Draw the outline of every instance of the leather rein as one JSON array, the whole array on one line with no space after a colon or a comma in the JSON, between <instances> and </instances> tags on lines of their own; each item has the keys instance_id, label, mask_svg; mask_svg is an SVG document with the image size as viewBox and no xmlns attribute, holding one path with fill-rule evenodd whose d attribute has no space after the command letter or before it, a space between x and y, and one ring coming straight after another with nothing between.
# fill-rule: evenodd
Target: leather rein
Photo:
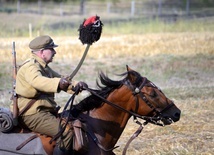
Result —
<instances>
[{"instance_id":1,"label":"leather rein","mask_svg":"<svg viewBox=\"0 0 214 155\"><path fill-rule=\"evenodd\" d=\"M143 77L143 81L139 87L135 86L134 86L127 80L124 81L124 85L131 89L133 95L134 95L136 103L135 112L127 110L121 107L116 104L109 101L92 90L93 89L87 88L83 88L88 91L92 94L101 99L106 103L118 109L127 113L128 113L134 117L134 121L139 125L140 125L136 132L135 132L126 144L125 148L124 146L123 155L127 154L126 153L126 151L129 145L141 132L144 126L148 124L149 123L161 126L164 126L164 124L157 122L163 118L161 114L164 111L168 109L175 104L170 104L165 108L161 111L158 111L149 101L146 97L141 90L145 85L146 87L147 78ZM142 116L136 113L139 107L139 98L141 99L152 109L151 113L155 113L155 115L153 116ZM107 151L111 151L116 148L119 146L107 150L102 147L98 142L96 139L96 143L102 150ZM149 86L157 89L162 92L157 86L150 82L150 84ZM143 124L136 119L139 118L145 120L145 121ZM91 138L94 138L95 134L94 136Z\"/></svg>"},{"instance_id":2,"label":"leather rein","mask_svg":"<svg viewBox=\"0 0 214 155\"><path fill-rule=\"evenodd\" d=\"M143 93L143 92L140 91L145 85L147 81L147 78L143 77L144 79L142 83L139 87L135 87L132 85L127 81L126 80L124 84L126 85L132 90L132 94L133 94L136 100L136 105L135 112L127 110L121 107L116 104L109 101L89 88L83 88L86 90L90 92L90 93L103 100L103 102L104 102L120 110L130 114L131 115L136 118L139 118L145 120L146 122L161 126L165 126L163 124L156 122L160 120L161 120L161 113L167 109L174 105L175 104L171 104L166 107L166 108L161 111L158 111L149 101ZM152 116L142 116L138 114L137 113L138 108L139 108L139 97L147 104L151 109L154 109L151 111L156 113L156 115ZM158 89L162 92L159 88L152 83L151 86ZM138 98L138 93L139 95L139 96Z\"/></svg>"}]
</instances>

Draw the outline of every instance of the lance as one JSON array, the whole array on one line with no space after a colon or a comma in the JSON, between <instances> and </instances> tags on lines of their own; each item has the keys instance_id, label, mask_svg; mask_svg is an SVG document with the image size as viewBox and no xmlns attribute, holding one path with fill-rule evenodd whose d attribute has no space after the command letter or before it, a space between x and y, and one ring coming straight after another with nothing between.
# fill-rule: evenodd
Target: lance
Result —
<instances>
[{"instance_id":1,"label":"lance","mask_svg":"<svg viewBox=\"0 0 214 155\"><path fill-rule=\"evenodd\" d=\"M71 80L76 74L80 68L84 61L90 47L93 43L99 40L102 32L102 28L103 24L100 19L100 17L96 15L84 20L82 24L81 23L78 30L79 32L79 38L84 46L84 44L87 44L86 48L79 63L75 69L70 75Z\"/></svg>"}]
</instances>

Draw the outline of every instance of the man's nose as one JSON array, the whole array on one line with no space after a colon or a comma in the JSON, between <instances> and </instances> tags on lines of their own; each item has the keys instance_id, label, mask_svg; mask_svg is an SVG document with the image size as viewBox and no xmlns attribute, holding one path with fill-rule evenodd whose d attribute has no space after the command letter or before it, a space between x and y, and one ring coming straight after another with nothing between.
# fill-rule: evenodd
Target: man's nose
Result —
<instances>
[{"instance_id":1,"label":"man's nose","mask_svg":"<svg viewBox=\"0 0 214 155\"><path fill-rule=\"evenodd\" d=\"M56 54L56 51L54 49L52 50L53 54Z\"/></svg>"}]
</instances>

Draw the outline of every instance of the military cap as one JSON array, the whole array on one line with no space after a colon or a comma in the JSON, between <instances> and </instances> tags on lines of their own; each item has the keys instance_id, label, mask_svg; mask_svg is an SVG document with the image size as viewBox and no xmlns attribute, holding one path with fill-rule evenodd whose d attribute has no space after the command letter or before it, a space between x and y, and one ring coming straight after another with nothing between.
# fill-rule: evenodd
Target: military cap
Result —
<instances>
[{"instance_id":1,"label":"military cap","mask_svg":"<svg viewBox=\"0 0 214 155\"><path fill-rule=\"evenodd\" d=\"M58 47L58 45L54 44L53 40L50 36L46 35L41 36L37 37L30 42L29 47L32 51L37 51L42 49L53 48Z\"/></svg>"}]
</instances>

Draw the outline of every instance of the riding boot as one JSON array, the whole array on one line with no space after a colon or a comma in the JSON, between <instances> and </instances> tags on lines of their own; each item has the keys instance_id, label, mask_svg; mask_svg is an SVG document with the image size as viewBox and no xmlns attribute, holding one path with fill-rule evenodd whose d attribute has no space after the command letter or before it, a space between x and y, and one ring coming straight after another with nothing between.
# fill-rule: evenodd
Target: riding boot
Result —
<instances>
[{"instance_id":1,"label":"riding boot","mask_svg":"<svg viewBox=\"0 0 214 155\"><path fill-rule=\"evenodd\" d=\"M58 146L55 146L54 150L53 151L53 155L69 155L69 152L65 150L60 149Z\"/></svg>"}]
</instances>

